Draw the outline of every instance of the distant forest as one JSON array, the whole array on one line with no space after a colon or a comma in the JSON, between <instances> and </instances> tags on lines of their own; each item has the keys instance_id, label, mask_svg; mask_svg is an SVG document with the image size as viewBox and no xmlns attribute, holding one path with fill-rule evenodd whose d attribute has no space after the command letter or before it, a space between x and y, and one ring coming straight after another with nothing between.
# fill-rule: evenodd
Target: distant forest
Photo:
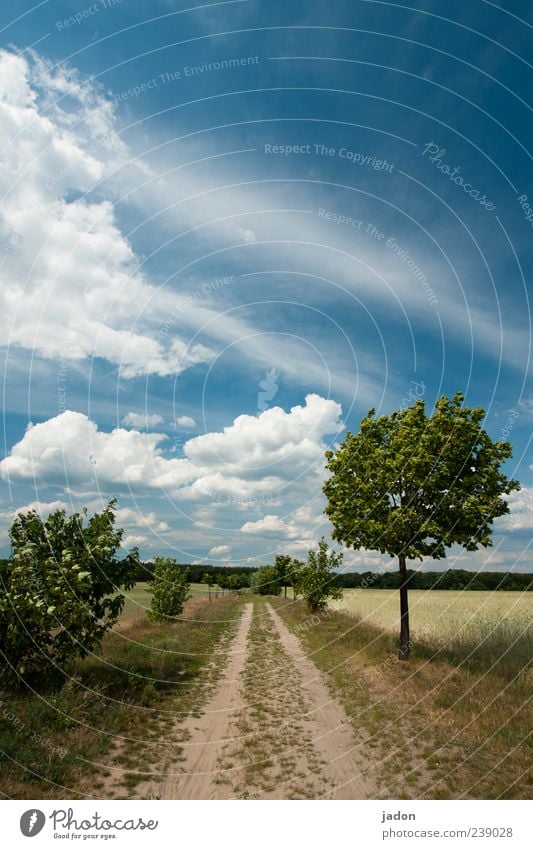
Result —
<instances>
[{"instance_id":1,"label":"distant forest","mask_svg":"<svg viewBox=\"0 0 533 849\"><path fill-rule=\"evenodd\" d=\"M533 574L521 573L487 572L471 572L452 569L440 572L408 570L410 589L505 591L533 591ZM395 589L399 588L400 577L397 571L380 573L367 571L362 573L356 572L339 573L335 578L336 585L343 588ZM233 566L218 566L198 564L177 564L188 569L190 583L201 583L205 574L228 576L234 574L251 576L257 569ZM137 581L150 581L152 577L152 564L148 561L138 563ZM8 561L0 559L0 576L2 572L2 565Z\"/></svg>"},{"instance_id":2,"label":"distant forest","mask_svg":"<svg viewBox=\"0 0 533 849\"><path fill-rule=\"evenodd\" d=\"M472 572L451 569L441 572L408 570L410 589L512 591L533 591L533 574L494 572ZM399 589L400 578L398 572L375 573L368 571L362 573L356 572L338 573L334 583L343 588ZM204 575L208 573L213 575L252 574L257 569L231 566L226 567L209 565L187 564L179 564L189 569L189 580L193 583L201 583ZM151 581L151 563L140 563L138 581Z\"/></svg>"}]
</instances>

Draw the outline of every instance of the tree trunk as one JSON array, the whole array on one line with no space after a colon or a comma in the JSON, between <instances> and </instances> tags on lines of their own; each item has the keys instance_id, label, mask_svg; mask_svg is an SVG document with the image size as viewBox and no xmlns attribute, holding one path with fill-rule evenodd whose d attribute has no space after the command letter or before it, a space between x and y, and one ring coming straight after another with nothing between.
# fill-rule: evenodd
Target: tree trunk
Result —
<instances>
[{"instance_id":1,"label":"tree trunk","mask_svg":"<svg viewBox=\"0 0 533 849\"><path fill-rule=\"evenodd\" d=\"M287 586L285 583L284 590L284 597L287 598Z\"/></svg>"},{"instance_id":2,"label":"tree trunk","mask_svg":"<svg viewBox=\"0 0 533 849\"><path fill-rule=\"evenodd\" d=\"M401 620L400 629L399 660L405 660L409 658L411 644L410 640L409 619L408 594L406 560L405 555L399 554L399 561L400 583L400 604Z\"/></svg>"},{"instance_id":3,"label":"tree trunk","mask_svg":"<svg viewBox=\"0 0 533 849\"><path fill-rule=\"evenodd\" d=\"M208 587L208 591L209 597L209 601L211 601L211 588L209 584Z\"/></svg>"}]
</instances>

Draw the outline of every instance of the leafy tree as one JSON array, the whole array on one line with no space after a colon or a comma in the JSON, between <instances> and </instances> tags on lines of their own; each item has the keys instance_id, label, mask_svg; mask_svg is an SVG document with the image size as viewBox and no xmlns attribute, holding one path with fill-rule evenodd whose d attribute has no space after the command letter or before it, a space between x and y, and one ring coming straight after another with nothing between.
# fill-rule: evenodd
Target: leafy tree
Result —
<instances>
[{"instance_id":1,"label":"leafy tree","mask_svg":"<svg viewBox=\"0 0 533 849\"><path fill-rule=\"evenodd\" d=\"M318 545L318 551L309 551L307 563L299 569L296 577L295 596L297 592L303 596L310 611L315 612L326 607L328 598L338 599L342 598L342 591L334 582L335 577L333 570L342 564L343 552L336 553L328 547L326 540L323 536Z\"/></svg>"},{"instance_id":2,"label":"leafy tree","mask_svg":"<svg viewBox=\"0 0 533 849\"><path fill-rule=\"evenodd\" d=\"M190 596L189 590L188 571L185 567L178 565L174 559L166 557L155 557L153 579L148 590L152 594L150 617L157 621L166 621L177 618L181 613L184 604Z\"/></svg>"},{"instance_id":3,"label":"leafy tree","mask_svg":"<svg viewBox=\"0 0 533 849\"><path fill-rule=\"evenodd\" d=\"M512 450L509 442L493 442L482 426L484 409L464 407L462 393L457 393L451 400L444 396L439 399L431 416L426 415L424 402L420 400L390 415L376 418L374 409L362 420L358 434L348 433L336 452L327 452L327 463L331 476L323 487L328 500L326 511L334 527L333 538L351 547L373 549L398 558L400 578L400 606L401 618L399 658L408 658L410 647L407 560L429 556L437 559L444 558L448 547L457 543L470 552L491 545L492 520L510 511L504 495L520 488L517 481L507 479L500 469L502 463L511 456Z\"/></svg>"},{"instance_id":4,"label":"leafy tree","mask_svg":"<svg viewBox=\"0 0 533 849\"><path fill-rule=\"evenodd\" d=\"M30 677L40 671L45 673L51 663L61 666L75 656L84 657L97 646L108 629L114 625L123 608L125 596L116 592L119 588L129 589L134 585L138 559L137 549L119 561L115 556L120 546L123 530L115 528L115 503L114 499L102 512L96 513L84 524L87 511L67 517L64 510L54 511L45 521L34 511L19 514L13 522L10 531L12 558L4 563L0 571L0 652L8 663L4 666L4 675Z\"/></svg>"},{"instance_id":5,"label":"leafy tree","mask_svg":"<svg viewBox=\"0 0 533 849\"><path fill-rule=\"evenodd\" d=\"M274 566L263 566L254 573L250 583L253 592L262 595L280 595L281 588L277 572Z\"/></svg>"},{"instance_id":6,"label":"leafy tree","mask_svg":"<svg viewBox=\"0 0 533 849\"><path fill-rule=\"evenodd\" d=\"M241 573L234 573L228 577L228 587L233 591L238 591L244 588L249 586L249 580L248 575Z\"/></svg>"},{"instance_id":7,"label":"leafy tree","mask_svg":"<svg viewBox=\"0 0 533 849\"><path fill-rule=\"evenodd\" d=\"M211 573L205 572L202 578L202 583L206 584L208 588L208 593L209 599L211 602L211 589L214 585L216 581L215 576Z\"/></svg>"},{"instance_id":8,"label":"leafy tree","mask_svg":"<svg viewBox=\"0 0 533 849\"><path fill-rule=\"evenodd\" d=\"M288 578L289 584L293 589L293 595L295 601L298 595L298 587L302 570L304 566L303 562L295 558L291 558L288 570Z\"/></svg>"},{"instance_id":9,"label":"leafy tree","mask_svg":"<svg viewBox=\"0 0 533 849\"><path fill-rule=\"evenodd\" d=\"M292 559L289 555L277 554L275 558L274 567L277 573L280 586L284 588L284 596L287 597L287 588L290 583L290 570Z\"/></svg>"},{"instance_id":10,"label":"leafy tree","mask_svg":"<svg viewBox=\"0 0 533 849\"><path fill-rule=\"evenodd\" d=\"M217 578L217 582L218 586L222 589L222 595L224 595L224 590L228 588L229 584L229 579L227 575L225 574L219 574Z\"/></svg>"}]
</instances>

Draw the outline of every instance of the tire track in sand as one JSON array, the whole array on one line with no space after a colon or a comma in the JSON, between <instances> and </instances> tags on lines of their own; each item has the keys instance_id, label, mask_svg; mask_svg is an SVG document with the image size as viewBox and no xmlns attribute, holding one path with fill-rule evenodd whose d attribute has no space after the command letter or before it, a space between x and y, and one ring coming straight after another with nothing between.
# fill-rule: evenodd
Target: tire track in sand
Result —
<instances>
[{"instance_id":1,"label":"tire track in sand","mask_svg":"<svg viewBox=\"0 0 533 849\"><path fill-rule=\"evenodd\" d=\"M367 735L360 731L360 739L356 738L350 719L338 699L332 697L321 673L313 662L304 654L300 641L288 628L271 606L266 604L284 650L293 661L301 680L301 685L308 712L299 718L303 724L322 763L321 776L327 788L321 797L335 799L355 799L376 798L377 789L371 777L372 763L364 754L364 746Z\"/></svg>"},{"instance_id":2,"label":"tire track in sand","mask_svg":"<svg viewBox=\"0 0 533 849\"><path fill-rule=\"evenodd\" d=\"M242 709L241 680L247 657L247 639L252 619L253 603L247 603L239 627L229 652L230 660L217 685L214 693L205 704L200 717L189 717L179 724L180 732L187 734L187 740L179 744L179 762L176 766L176 771L166 771L158 782L152 782L140 798L177 799L197 800L229 798L227 785L219 781L220 769L217 769L222 747L227 743L228 731L235 713Z\"/></svg>"},{"instance_id":3,"label":"tire track in sand","mask_svg":"<svg viewBox=\"0 0 533 849\"><path fill-rule=\"evenodd\" d=\"M363 738L356 739L350 722L340 703L331 696L318 669L303 653L298 639L291 633L271 606L256 602L256 612L248 638L249 649L243 675L243 710L234 718L227 745L222 748L220 766L224 772L221 780L230 784L233 798L260 799L310 799L329 798L342 799L375 798L375 787L369 777L371 762L362 753Z\"/></svg>"}]
</instances>

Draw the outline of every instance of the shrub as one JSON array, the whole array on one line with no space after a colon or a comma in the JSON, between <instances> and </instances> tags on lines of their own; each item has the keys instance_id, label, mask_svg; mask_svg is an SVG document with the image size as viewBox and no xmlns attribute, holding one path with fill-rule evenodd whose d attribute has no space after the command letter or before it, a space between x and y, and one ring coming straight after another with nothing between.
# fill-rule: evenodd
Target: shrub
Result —
<instances>
[{"instance_id":1,"label":"shrub","mask_svg":"<svg viewBox=\"0 0 533 849\"><path fill-rule=\"evenodd\" d=\"M318 545L318 551L309 551L307 563L298 572L295 593L301 594L304 598L308 608L311 612L315 612L326 607L328 598L338 599L342 598L342 590L334 584L335 574L331 571L342 564L343 552L337 553L329 550L326 540L322 538Z\"/></svg>"},{"instance_id":2,"label":"shrub","mask_svg":"<svg viewBox=\"0 0 533 849\"><path fill-rule=\"evenodd\" d=\"M152 595L150 617L157 621L172 619L178 617L182 612L184 604L190 596L189 592L188 571L186 567L179 566L174 559L165 557L156 557L154 561L153 579L148 590Z\"/></svg>"},{"instance_id":3,"label":"shrub","mask_svg":"<svg viewBox=\"0 0 533 849\"><path fill-rule=\"evenodd\" d=\"M274 566L264 566L257 570L251 577L250 584L252 592L263 595L279 595L281 591L281 586L279 576Z\"/></svg>"},{"instance_id":4,"label":"shrub","mask_svg":"<svg viewBox=\"0 0 533 849\"><path fill-rule=\"evenodd\" d=\"M120 546L123 530L114 528L116 503L112 501L101 513L95 513L84 527L85 511L67 517L64 510L54 511L45 522L35 511L19 514L13 522L10 531L13 559L3 562L0 573L0 651L6 661L1 673L5 677L30 677L40 671L47 672L51 663L60 666L75 656L84 657L98 645L106 631L114 625L123 608L125 597L115 592L120 588L130 589L133 585L138 558L136 549L120 561L114 557Z\"/></svg>"}]
</instances>

